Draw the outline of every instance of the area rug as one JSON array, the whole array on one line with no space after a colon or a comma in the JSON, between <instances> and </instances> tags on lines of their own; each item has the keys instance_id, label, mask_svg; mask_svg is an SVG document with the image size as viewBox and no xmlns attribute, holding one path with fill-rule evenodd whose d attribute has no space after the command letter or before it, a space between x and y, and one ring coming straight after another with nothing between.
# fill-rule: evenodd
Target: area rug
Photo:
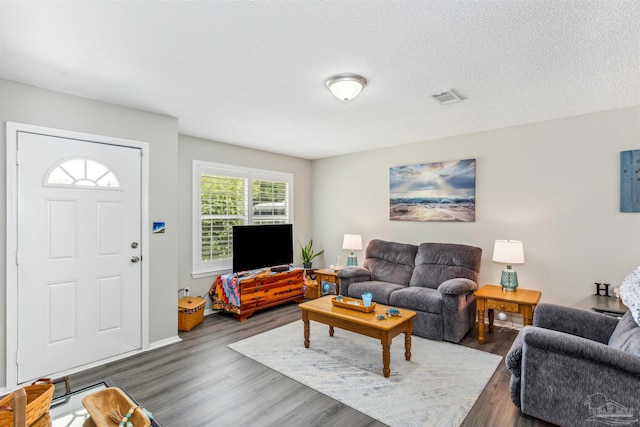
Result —
<instances>
[{"instance_id":1,"label":"area rug","mask_svg":"<svg viewBox=\"0 0 640 427\"><path fill-rule=\"evenodd\" d=\"M304 347L303 324L300 320L232 344L228 347L256 361L387 425L400 427L433 425L444 426L459 426L463 421L496 369L502 358L496 355L450 343L429 340L412 336L412 361L406 361L404 355L404 334L397 336L391 346L391 375L386 379L382 373L382 347L378 340L336 328L333 338L328 335L328 326L314 322L310 323L311 334L309 350Z\"/></svg>"}]
</instances>

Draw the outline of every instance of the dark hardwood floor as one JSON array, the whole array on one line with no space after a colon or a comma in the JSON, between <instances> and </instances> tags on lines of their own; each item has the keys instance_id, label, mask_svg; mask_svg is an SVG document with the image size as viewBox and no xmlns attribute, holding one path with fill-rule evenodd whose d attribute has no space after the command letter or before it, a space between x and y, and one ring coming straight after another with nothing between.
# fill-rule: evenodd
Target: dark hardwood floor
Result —
<instances>
[{"instance_id":1,"label":"dark hardwood floor","mask_svg":"<svg viewBox=\"0 0 640 427\"><path fill-rule=\"evenodd\" d=\"M243 323L226 314L215 314L205 317L204 322L191 331L180 333L181 342L69 376L73 390L90 385L105 377L109 377L151 411L162 427L185 426L364 426L385 426L377 421L231 350L226 345L299 319L300 313L297 305L293 303L256 313ZM465 420L462 426L548 426L549 424L522 415L509 398L509 373L502 362ZM477 343L477 330L472 330L460 344L504 356L518 332L513 329L496 329L495 333L486 333L487 342L482 346Z\"/></svg>"}]
</instances>

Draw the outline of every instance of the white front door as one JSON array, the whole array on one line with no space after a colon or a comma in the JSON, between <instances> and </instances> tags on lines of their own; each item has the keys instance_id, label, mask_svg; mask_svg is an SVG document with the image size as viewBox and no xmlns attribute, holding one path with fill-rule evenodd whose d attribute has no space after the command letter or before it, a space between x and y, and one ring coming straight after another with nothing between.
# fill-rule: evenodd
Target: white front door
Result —
<instances>
[{"instance_id":1,"label":"white front door","mask_svg":"<svg viewBox=\"0 0 640 427\"><path fill-rule=\"evenodd\" d=\"M84 141L35 133L19 132L17 138L17 284L17 383L23 383L42 376L47 376L141 348L142 310L141 289L141 149Z\"/></svg>"}]
</instances>

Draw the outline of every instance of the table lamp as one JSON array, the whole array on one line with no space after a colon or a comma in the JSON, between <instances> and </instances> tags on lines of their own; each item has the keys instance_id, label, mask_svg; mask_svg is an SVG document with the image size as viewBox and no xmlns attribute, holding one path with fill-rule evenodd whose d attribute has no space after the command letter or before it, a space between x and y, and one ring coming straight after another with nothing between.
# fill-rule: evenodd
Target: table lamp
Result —
<instances>
[{"instance_id":1,"label":"table lamp","mask_svg":"<svg viewBox=\"0 0 640 427\"><path fill-rule=\"evenodd\" d=\"M512 267L512 264L523 264L524 260L523 245L521 241L511 240L496 240L494 245L493 258L493 262L503 263L507 264L506 268L502 270L501 279L501 284L504 291L515 291L518 286L517 273Z\"/></svg>"},{"instance_id":2,"label":"table lamp","mask_svg":"<svg viewBox=\"0 0 640 427\"><path fill-rule=\"evenodd\" d=\"M345 234L343 242L343 249L351 250L351 252L347 259L347 266L357 266L357 258L353 251L362 249L362 240L361 235L349 234Z\"/></svg>"}]
</instances>

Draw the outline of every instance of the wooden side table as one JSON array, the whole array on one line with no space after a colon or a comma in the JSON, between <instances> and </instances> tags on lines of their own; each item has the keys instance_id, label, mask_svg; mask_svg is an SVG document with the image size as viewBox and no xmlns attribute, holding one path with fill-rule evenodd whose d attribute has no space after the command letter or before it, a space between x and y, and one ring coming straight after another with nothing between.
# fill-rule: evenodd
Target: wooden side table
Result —
<instances>
[{"instance_id":1,"label":"wooden side table","mask_svg":"<svg viewBox=\"0 0 640 427\"><path fill-rule=\"evenodd\" d=\"M477 299L478 323L478 340L479 344L485 344L484 329L484 313L486 308L488 310L489 326L489 331L493 333L494 327L494 309L498 310L519 313L523 315L524 325L532 325L534 310L541 296L540 291L517 288L516 291L504 291L501 286L493 285L485 285L479 289L475 293Z\"/></svg>"},{"instance_id":2,"label":"wooden side table","mask_svg":"<svg viewBox=\"0 0 640 427\"><path fill-rule=\"evenodd\" d=\"M576 304L576 307L582 309L591 310L609 315L615 317L621 317L629 310L618 298L598 295L590 295Z\"/></svg>"},{"instance_id":3,"label":"wooden side table","mask_svg":"<svg viewBox=\"0 0 640 427\"><path fill-rule=\"evenodd\" d=\"M336 294L339 295L340 293L340 281L338 275L339 269L320 269L315 271L316 279L320 287L322 286L322 282L330 282L336 284Z\"/></svg>"}]
</instances>

